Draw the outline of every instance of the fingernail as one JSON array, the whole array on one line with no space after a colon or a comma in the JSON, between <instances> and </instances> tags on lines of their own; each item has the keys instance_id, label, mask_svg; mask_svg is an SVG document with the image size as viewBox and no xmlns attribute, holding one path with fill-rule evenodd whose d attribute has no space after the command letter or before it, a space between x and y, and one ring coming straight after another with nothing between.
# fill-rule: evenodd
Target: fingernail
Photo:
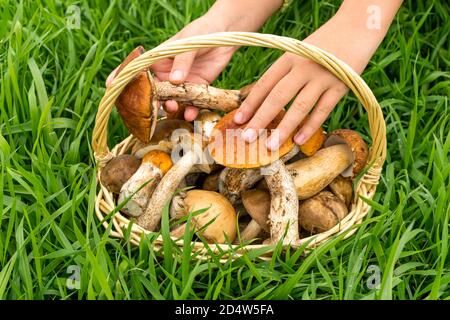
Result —
<instances>
[{"instance_id":1,"label":"fingernail","mask_svg":"<svg viewBox=\"0 0 450 320\"><path fill-rule=\"evenodd\" d=\"M242 112L239 111L238 110L234 116L234 121L239 124L243 122L243 116Z\"/></svg>"},{"instance_id":2,"label":"fingernail","mask_svg":"<svg viewBox=\"0 0 450 320\"><path fill-rule=\"evenodd\" d=\"M279 143L278 139L274 138L268 138L267 142L266 143L266 147L271 150L277 150L279 147Z\"/></svg>"},{"instance_id":3,"label":"fingernail","mask_svg":"<svg viewBox=\"0 0 450 320\"><path fill-rule=\"evenodd\" d=\"M294 139L297 144L300 145L304 144L305 142L305 135L302 133L300 133L296 135Z\"/></svg>"},{"instance_id":4,"label":"fingernail","mask_svg":"<svg viewBox=\"0 0 450 320\"><path fill-rule=\"evenodd\" d=\"M243 139L248 142L250 143L256 140L257 136L256 137L256 132L255 130L250 128L251 129L246 129L243 133Z\"/></svg>"},{"instance_id":5,"label":"fingernail","mask_svg":"<svg viewBox=\"0 0 450 320\"><path fill-rule=\"evenodd\" d=\"M172 81L182 81L183 79L184 74L183 71L179 70L176 70L172 72L170 76Z\"/></svg>"}]
</instances>

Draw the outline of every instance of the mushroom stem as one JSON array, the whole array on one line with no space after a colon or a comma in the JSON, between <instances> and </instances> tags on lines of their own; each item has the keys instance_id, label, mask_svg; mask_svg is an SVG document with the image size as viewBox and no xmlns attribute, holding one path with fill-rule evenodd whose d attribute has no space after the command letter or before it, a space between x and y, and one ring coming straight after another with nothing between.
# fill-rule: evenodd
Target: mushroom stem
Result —
<instances>
[{"instance_id":1,"label":"mushroom stem","mask_svg":"<svg viewBox=\"0 0 450 320\"><path fill-rule=\"evenodd\" d=\"M302 159L287 165L287 167L292 177L296 187L298 197L300 200L309 198L321 191L327 186L340 174L353 163L354 156L349 146L343 144L339 144L322 149L318 151L312 156L308 158Z\"/></svg>"},{"instance_id":2,"label":"mushroom stem","mask_svg":"<svg viewBox=\"0 0 450 320\"><path fill-rule=\"evenodd\" d=\"M197 162L198 156L196 152L192 150L189 150L183 155L164 176L154 190L152 196L148 202L146 210L141 216L137 218L136 223L142 227L150 231L155 231L160 222L164 207L172 197L181 182L195 164Z\"/></svg>"},{"instance_id":3,"label":"mushroom stem","mask_svg":"<svg viewBox=\"0 0 450 320\"><path fill-rule=\"evenodd\" d=\"M234 168L228 167L223 169L220 175L219 180L219 192L229 199L232 204L236 204L240 200L241 192L249 189L264 177L261 173L261 168ZM287 162L297 154L300 150L298 146L294 146L292 150L280 158L282 162Z\"/></svg>"},{"instance_id":4,"label":"mushroom stem","mask_svg":"<svg viewBox=\"0 0 450 320\"><path fill-rule=\"evenodd\" d=\"M249 241L255 238L260 234L263 229L260 226L256 220L252 219L247 225L240 235L240 239L242 242Z\"/></svg>"},{"instance_id":5,"label":"mushroom stem","mask_svg":"<svg viewBox=\"0 0 450 320\"><path fill-rule=\"evenodd\" d=\"M224 112L228 112L237 108L238 108L242 101L240 90L229 90L217 88L204 84L192 83L186 82L181 84L175 85L167 81L155 82L156 99L160 101L174 100L182 104L192 105L193 106L204 109L211 109Z\"/></svg>"},{"instance_id":6,"label":"mushroom stem","mask_svg":"<svg viewBox=\"0 0 450 320\"><path fill-rule=\"evenodd\" d=\"M265 170L275 172L265 176L271 197L270 213L269 215L271 239L275 243L283 239L283 244L297 243L299 239L298 220L298 210L299 206L294 182L289 172L286 168L282 160L277 160L265 168Z\"/></svg>"},{"instance_id":7,"label":"mushroom stem","mask_svg":"<svg viewBox=\"0 0 450 320\"><path fill-rule=\"evenodd\" d=\"M172 165L171 157L168 154L161 151L153 150L145 155L139 168L122 187L120 193L118 201L122 202L130 197L129 201L124 204L122 211L131 216L137 217L143 213L150 197L162 177Z\"/></svg>"}]
</instances>

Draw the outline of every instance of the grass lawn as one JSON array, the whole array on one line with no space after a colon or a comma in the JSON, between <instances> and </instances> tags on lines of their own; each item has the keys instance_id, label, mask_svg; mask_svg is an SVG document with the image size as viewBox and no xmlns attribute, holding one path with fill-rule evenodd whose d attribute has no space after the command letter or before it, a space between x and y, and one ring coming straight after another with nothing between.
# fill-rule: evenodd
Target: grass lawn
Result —
<instances>
[{"instance_id":1,"label":"grass lawn","mask_svg":"<svg viewBox=\"0 0 450 320\"><path fill-rule=\"evenodd\" d=\"M29 1L1 0L0 12L0 299L272 299L427 299L450 299L449 217L450 213L450 50L449 46L450 6L447 1L405 1L385 40L363 75L381 104L387 123L388 155L376 196L371 203L373 210L350 239L333 239L304 259L299 253L289 256L277 255L269 262L255 261L251 255L232 263L220 264L216 258L203 262L192 260L188 254L172 256L173 248L169 242L161 254L153 251L149 237L138 248L125 241L109 237L94 214L94 199L96 194L95 163L90 142L97 106L104 92L104 81L111 70L135 47L141 44L149 49L164 41L193 19L205 12L213 1L127 1L85 0L73 2L79 6L81 17L79 30L68 28L67 9L72 1ZM332 16L341 1L294 1L290 9L271 18L261 31L302 39ZM241 48L214 85L234 89L257 79L282 52L259 48ZM328 130L344 127L357 130L367 137L368 132L367 117L354 95L350 94L339 103L326 125ZM113 145L128 135L115 111L109 125L109 140Z\"/></svg>"}]
</instances>

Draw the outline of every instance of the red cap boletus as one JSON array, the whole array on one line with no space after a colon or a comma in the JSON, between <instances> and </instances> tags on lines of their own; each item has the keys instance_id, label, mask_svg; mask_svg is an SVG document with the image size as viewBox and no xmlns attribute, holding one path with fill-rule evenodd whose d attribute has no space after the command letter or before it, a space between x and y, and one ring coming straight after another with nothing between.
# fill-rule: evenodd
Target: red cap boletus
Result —
<instances>
[{"instance_id":1,"label":"red cap boletus","mask_svg":"<svg viewBox=\"0 0 450 320\"><path fill-rule=\"evenodd\" d=\"M297 218L298 220L298 201L293 180L280 157L289 153L295 146L292 135L280 146L279 150L273 151L265 147L267 138L271 136L285 114L283 109L259 136L257 140L251 143L245 142L242 137L242 129L246 125L237 125L233 120L234 112L229 113L222 118L216 125L211 136L209 145L208 146L210 154L215 161L229 168L244 168L248 169L261 168L260 170L266 180L271 197L269 218L271 237L274 242L279 242L282 238L284 244L295 243L299 238Z\"/></svg>"},{"instance_id":2,"label":"red cap boletus","mask_svg":"<svg viewBox=\"0 0 450 320\"><path fill-rule=\"evenodd\" d=\"M273 133L285 114L283 109L272 121L261 134L255 142L251 143L247 143L242 137L242 130L246 124L240 125L236 124L233 119L236 111L232 111L220 119L214 128L210 139L209 150L211 156L216 162L227 167L236 168L257 168L268 165L277 160L282 156L288 153L294 147L293 134L282 144L278 150L273 151L265 147L267 139Z\"/></svg>"},{"instance_id":3,"label":"red cap boletus","mask_svg":"<svg viewBox=\"0 0 450 320\"><path fill-rule=\"evenodd\" d=\"M154 99L152 81L149 77L149 69L142 71L131 81L127 85L116 100L116 106L125 126L131 134L143 142L149 142L153 134L156 124L158 109L158 105L156 99ZM119 67L116 74L118 75L123 69L127 65L135 58L145 53L145 49L141 45L130 53Z\"/></svg>"}]
</instances>

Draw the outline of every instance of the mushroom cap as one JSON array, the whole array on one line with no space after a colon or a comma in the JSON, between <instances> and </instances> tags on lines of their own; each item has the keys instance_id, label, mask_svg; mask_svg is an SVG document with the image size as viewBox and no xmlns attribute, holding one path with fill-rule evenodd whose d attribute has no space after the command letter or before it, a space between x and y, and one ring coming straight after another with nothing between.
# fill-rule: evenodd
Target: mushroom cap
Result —
<instances>
[{"instance_id":1,"label":"mushroom cap","mask_svg":"<svg viewBox=\"0 0 450 320\"><path fill-rule=\"evenodd\" d=\"M252 189L241 192L242 202L245 208L248 213L259 225L265 232L270 232L270 226L269 228L268 218L270 210L270 204L271 200L270 193L266 191L257 189Z\"/></svg>"},{"instance_id":2,"label":"mushroom cap","mask_svg":"<svg viewBox=\"0 0 450 320\"><path fill-rule=\"evenodd\" d=\"M127 130L138 139L145 143L149 142L153 134L156 124L158 108L158 104L153 94L153 80L148 69L140 72L133 80L129 82L116 100L116 106ZM129 64L132 60L146 52L143 47L139 46L128 55L117 70L117 75L121 72L125 66Z\"/></svg>"},{"instance_id":3,"label":"mushroom cap","mask_svg":"<svg viewBox=\"0 0 450 320\"><path fill-rule=\"evenodd\" d=\"M233 242L236 236L237 220L237 216L235 210L229 201L222 195L216 192L204 190L188 190L184 199L184 205L187 212L192 212L203 209L207 209L206 211L193 217L192 220L195 225L196 231L201 229L200 234L208 240L214 241L218 243L224 243L227 239ZM205 229L204 226L209 223L209 224Z\"/></svg>"},{"instance_id":4,"label":"mushroom cap","mask_svg":"<svg viewBox=\"0 0 450 320\"><path fill-rule=\"evenodd\" d=\"M172 167L173 163L171 158L170 155L162 151L158 150L151 150L143 157L142 162L143 163L152 163L152 164L160 169L163 175Z\"/></svg>"},{"instance_id":5,"label":"mushroom cap","mask_svg":"<svg viewBox=\"0 0 450 320\"><path fill-rule=\"evenodd\" d=\"M326 139L326 134L322 128L321 127L314 132L314 133L306 142L299 146L302 153L307 156L311 156L315 154L322 146ZM306 123L310 116L306 116L299 126L300 127L301 127Z\"/></svg>"},{"instance_id":6,"label":"mushroom cap","mask_svg":"<svg viewBox=\"0 0 450 320\"><path fill-rule=\"evenodd\" d=\"M313 197L303 201L299 205L299 215L298 219L300 227L313 234L324 232L330 229L340 222L348 213L348 210L345 204L338 198L330 192L326 191L322 191Z\"/></svg>"},{"instance_id":7,"label":"mushroom cap","mask_svg":"<svg viewBox=\"0 0 450 320\"><path fill-rule=\"evenodd\" d=\"M350 178L346 178L341 175L338 175L328 186L328 187L332 193L345 203L347 207L349 207L351 203L353 195L353 190L352 183Z\"/></svg>"},{"instance_id":8,"label":"mushroom cap","mask_svg":"<svg viewBox=\"0 0 450 320\"><path fill-rule=\"evenodd\" d=\"M354 160L353 165L342 173L342 176L347 177L353 177L360 173L362 169L366 166L368 158L369 153L368 146L359 134L355 131L347 129L339 129L330 133L329 136L323 145L326 147L338 144L347 144L350 148L354 156Z\"/></svg>"},{"instance_id":9,"label":"mushroom cap","mask_svg":"<svg viewBox=\"0 0 450 320\"><path fill-rule=\"evenodd\" d=\"M186 130L190 132L194 132L194 128L192 124L184 120L180 119L173 118L173 119L166 118L158 121L155 128L154 133L150 141L150 144L156 144L162 141L170 141L172 136L173 132L178 129L182 129Z\"/></svg>"},{"instance_id":10,"label":"mushroom cap","mask_svg":"<svg viewBox=\"0 0 450 320\"><path fill-rule=\"evenodd\" d=\"M282 144L278 150L274 151L266 148L266 140L281 121L285 113L284 109L278 114L266 128L270 132L267 134L261 134L253 143L247 143L242 137L242 130L247 124L239 125L233 121L234 114L238 110L234 110L223 117L216 125L210 138L208 147L211 156L216 162L227 167L238 168L256 168L270 164L289 152L294 146L293 137L294 133Z\"/></svg>"},{"instance_id":11,"label":"mushroom cap","mask_svg":"<svg viewBox=\"0 0 450 320\"><path fill-rule=\"evenodd\" d=\"M203 109L202 109L194 122L194 124L195 132L201 134L205 139L209 139L214 128L217 123L221 118L221 116L215 112L209 110Z\"/></svg>"},{"instance_id":12,"label":"mushroom cap","mask_svg":"<svg viewBox=\"0 0 450 320\"><path fill-rule=\"evenodd\" d=\"M110 191L114 193L119 194L122 187L124 183L130 179L133 174L137 171L141 163L141 161L136 157L132 155L126 154L122 154L111 159L102 170L100 177L101 184L107 188Z\"/></svg>"}]
</instances>

